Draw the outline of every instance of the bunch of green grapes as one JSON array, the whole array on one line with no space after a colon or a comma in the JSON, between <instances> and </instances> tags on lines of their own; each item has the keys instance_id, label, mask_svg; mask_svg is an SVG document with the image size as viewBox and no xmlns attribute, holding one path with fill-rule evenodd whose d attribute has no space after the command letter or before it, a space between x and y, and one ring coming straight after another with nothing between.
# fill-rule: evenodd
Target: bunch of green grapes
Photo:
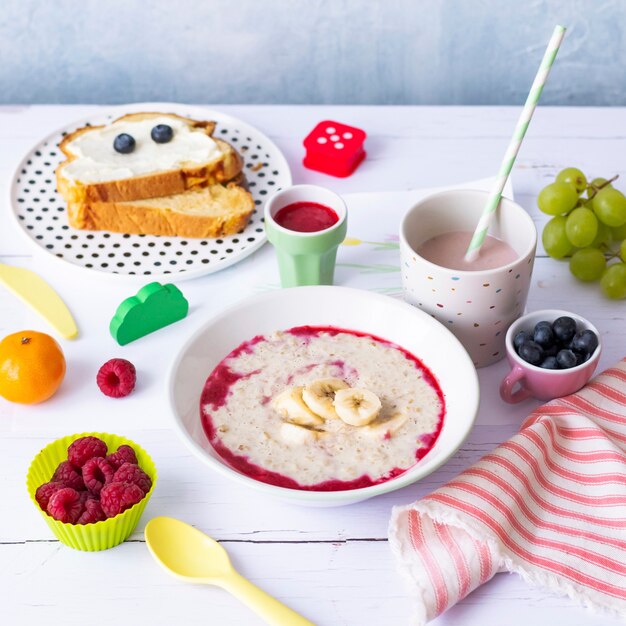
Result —
<instances>
[{"instance_id":1,"label":"bunch of green grapes","mask_svg":"<svg viewBox=\"0 0 626 626\"><path fill-rule=\"evenodd\" d=\"M570 271L577 279L587 282L600 280L601 289L606 296L612 299L626 299L626 196L612 185L617 176L609 180L598 178L588 182L583 172L576 168L566 168L557 175L556 180L542 189L537 200L538 207L543 212L554 217L545 225L542 235L543 244L547 254L556 259L569 258Z\"/></svg>"}]
</instances>

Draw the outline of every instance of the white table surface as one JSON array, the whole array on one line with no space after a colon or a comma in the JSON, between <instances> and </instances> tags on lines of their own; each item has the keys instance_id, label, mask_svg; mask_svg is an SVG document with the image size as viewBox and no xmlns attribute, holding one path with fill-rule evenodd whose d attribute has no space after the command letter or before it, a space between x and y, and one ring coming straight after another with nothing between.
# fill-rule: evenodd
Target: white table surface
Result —
<instances>
[{"instance_id":1,"label":"white table surface","mask_svg":"<svg viewBox=\"0 0 626 626\"><path fill-rule=\"evenodd\" d=\"M160 514L180 517L222 541L242 573L320 626L370 626L410 624L411 600L395 570L386 538L390 507L412 501L445 482L515 431L523 417L535 407L534 400L512 408L499 400L496 386L507 368L503 361L480 372L482 403L476 427L455 457L436 473L408 488L354 506L334 509L306 509L267 500L212 473L191 456L172 430L168 409L141 411L163 388L167 366L178 344L214 312L245 295L237 281L237 266L220 278L220 294L210 291L217 277L206 276L180 285L193 304L191 317L156 338L118 349L105 331L112 308L133 292L135 287L49 266L15 231L7 218L7 189L15 160L43 135L96 109L91 106L0 107L0 261L34 268L58 288L77 316L82 334L76 342L62 342L70 369L62 390L50 401L37 407L23 407L0 400L0 623L13 625L105 623L103 609L115 623L253 626L262 622L222 590L181 584L156 567L143 542L143 522L127 543L103 553L80 553L59 545L29 501L23 484L27 466L37 451L53 438L83 430L103 430L127 435L149 450L159 469L159 483L141 521ZM455 184L492 175L496 171L520 110L509 107L332 107L215 106L260 128L280 146L291 164L295 183L311 182L328 186L341 193L392 191ZM618 187L625 188L626 109L572 108L539 108L513 171L514 195L540 226L547 220L534 206L537 193L564 166L574 165L593 176L623 175ZM574 626L618 623L612 616L590 614L567 599L530 587L515 575L500 574L433 623L439 625L492 626L558 622ZM540 246L528 303L529 309L567 308L591 319L602 332L605 347L600 370L626 355L626 303L603 300L596 285L583 286L570 276L567 265L547 258ZM368 158L353 176L337 180L302 168L302 139L320 119L335 119L366 129ZM137 391L125 401L116 402L100 396L92 380L100 364L115 354L136 362L142 376ZM0 336L28 327L48 332L47 326L7 292L0 289ZM85 319L86 300L106 297L110 307ZM271 249L267 245L244 263L270 259ZM337 278L348 281L346 269Z\"/></svg>"}]
</instances>

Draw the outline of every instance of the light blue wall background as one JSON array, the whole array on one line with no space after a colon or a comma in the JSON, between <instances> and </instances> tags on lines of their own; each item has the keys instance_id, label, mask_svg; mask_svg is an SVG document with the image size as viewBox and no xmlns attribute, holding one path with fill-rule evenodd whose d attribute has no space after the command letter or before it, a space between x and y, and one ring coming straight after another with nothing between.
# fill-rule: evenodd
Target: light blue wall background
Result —
<instances>
[{"instance_id":1,"label":"light blue wall background","mask_svg":"<svg viewBox=\"0 0 626 626\"><path fill-rule=\"evenodd\" d=\"M0 0L0 103L113 103L148 100L231 103L514 104L522 103L554 24L562 23L570 28L543 98L543 104L626 105L626 0L112 0Z\"/></svg>"}]
</instances>

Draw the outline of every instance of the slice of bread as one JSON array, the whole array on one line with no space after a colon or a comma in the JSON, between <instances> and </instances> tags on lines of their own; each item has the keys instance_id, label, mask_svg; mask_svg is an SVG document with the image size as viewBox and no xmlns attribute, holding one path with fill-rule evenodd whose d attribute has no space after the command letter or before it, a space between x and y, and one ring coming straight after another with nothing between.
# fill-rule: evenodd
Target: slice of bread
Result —
<instances>
[{"instance_id":1,"label":"slice of bread","mask_svg":"<svg viewBox=\"0 0 626 626\"><path fill-rule=\"evenodd\" d=\"M98 202L68 203L69 224L74 228L93 230L103 230L131 234L140 234L176 236L191 238L213 238L234 234L245 228L254 209L254 202L250 193L234 182L226 184L215 184L204 188L188 190L182 193L163 197L119 202Z\"/></svg>"},{"instance_id":2,"label":"slice of bread","mask_svg":"<svg viewBox=\"0 0 626 626\"><path fill-rule=\"evenodd\" d=\"M56 170L57 189L68 203L117 202L175 195L188 190L231 180L241 172L243 161L238 152L227 142L211 137L216 123L209 121L198 121L172 114L151 112L126 115L105 126L89 126L81 128L66 136L59 146L67 158ZM113 149L113 140L120 133L130 134L136 141L135 149L129 154L120 154ZM174 137L167 143L155 143L150 136L150 131L156 124L169 124L174 130Z\"/></svg>"}]
</instances>

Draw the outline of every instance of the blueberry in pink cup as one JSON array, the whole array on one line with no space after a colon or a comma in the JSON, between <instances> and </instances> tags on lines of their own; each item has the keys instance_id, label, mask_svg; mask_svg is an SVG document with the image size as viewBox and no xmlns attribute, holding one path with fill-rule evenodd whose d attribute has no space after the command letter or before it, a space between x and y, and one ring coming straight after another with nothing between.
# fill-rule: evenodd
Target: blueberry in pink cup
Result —
<instances>
[{"instance_id":1,"label":"blueberry in pink cup","mask_svg":"<svg viewBox=\"0 0 626 626\"><path fill-rule=\"evenodd\" d=\"M587 320L575 314L559 310L542 310L525 315L512 324L507 333L505 341L507 356L511 369L500 385L500 395L505 402L517 403L531 397L545 401L575 393L587 383L596 369L601 352L600 337L597 329Z\"/></svg>"}]
</instances>

